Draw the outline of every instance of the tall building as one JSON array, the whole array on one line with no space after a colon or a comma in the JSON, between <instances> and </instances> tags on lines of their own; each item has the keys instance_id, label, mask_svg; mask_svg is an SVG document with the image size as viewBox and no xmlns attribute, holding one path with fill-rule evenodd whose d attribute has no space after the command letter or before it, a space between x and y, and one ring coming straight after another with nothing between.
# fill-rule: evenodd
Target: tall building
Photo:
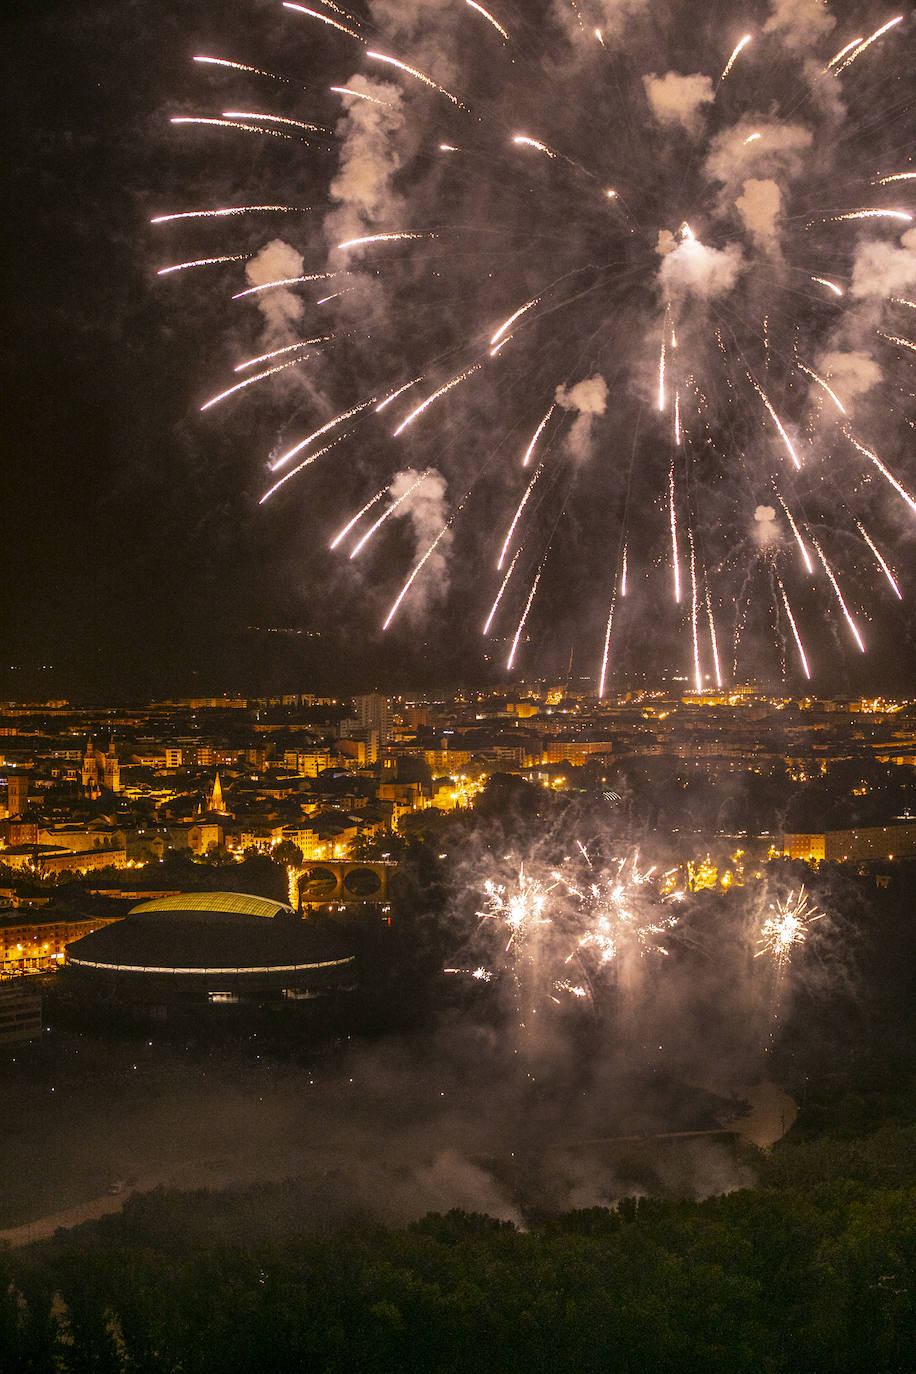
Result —
<instances>
[{"instance_id":1,"label":"tall building","mask_svg":"<svg viewBox=\"0 0 916 1374\"><path fill-rule=\"evenodd\" d=\"M120 792L120 767L113 739L109 743L107 752L95 746L90 736L83 759L81 774L82 785L92 796L97 796L101 787L115 793Z\"/></svg>"},{"instance_id":2,"label":"tall building","mask_svg":"<svg viewBox=\"0 0 916 1374\"><path fill-rule=\"evenodd\" d=\"M8 805L7 814L12 819L22 816L28 806L28 777L21 775L10 774L8 778Z\"/></svg>"},{"instance_id":3,"label":"tall building","mask_svg":"<svg viewBox=\"0 0 916 1374\"><path fill-rule=\"evenodd\" d=\"M371 694L355 697L354 702L357 720L361 729L377 731L379 750L384 750L391 735L393 719L391 699L378 693Z\"/></svg>"}]
</instances>

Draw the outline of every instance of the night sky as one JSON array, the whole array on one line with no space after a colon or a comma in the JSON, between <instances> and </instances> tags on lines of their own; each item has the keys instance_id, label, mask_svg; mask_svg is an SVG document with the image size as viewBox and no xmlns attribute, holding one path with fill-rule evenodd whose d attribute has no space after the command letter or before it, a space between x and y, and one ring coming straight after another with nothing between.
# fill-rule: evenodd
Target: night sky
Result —
<instances>
[{"instance_id":1,"label":"night sky","mask_svg":"<svg viewBox=\"0 0 916 1374\"><path fill-rule=\"evenodd\" d=\"M466 101L474 113L370 60L353 40L278 4L249 0L231 6L35 3L2 23L10 155L6 369L3 695L131 696L173 692L421 686L500 676L535 578L540 575L514 669L520 673L599 672L611 597L615 597L609 683L635 673L692 672L691 543L697 580L697 633L705 673L711 673L710 610L725 678L805 685L785 604L792 606L818 692L911 687L916 657L911 610L914 515L842 432L845 423L913 491L913 354L892 338L916 336L912 309L886 302L916 294L905 223L823 224L822 219L864 206L916 207L911 182L876 188L873 178L912 167L912 23L886 36L829 87L813 74L847 41L893 17L876 4L834 5L831 30L807 0L704 7L701 26L693 6L594 1L606 44L578 31L569 5L493 4L512 44L456 0L380 0L352 6L371 48L403 57ZM352 276L296 288L288 318L230 298L253 280L239 261L157 277L160 266L223 253L255 257L277 239L313 273L351 265ZM381 419L372 408L338 428L344 441L261 506L276 457L344 409L422 377ZM234 365L301 337L334 336L306 361L201 414L204 401L237 380ZM337 129L338 139L170 126L173 114L219 116L224 109L268 112ZM327 544L351 516L392 480L360 531L426 469L433 471L356 560ZM274 202L310 209L293 214L150 226L157 213ZM454 524L385 635L379 628L417 559L460 504ZM360 234L403 229L436 237L342 254L333 245ZM659 340L675 324L679 340L663 414L656 405ZM395 440L392 432L425 397L469 367L479 369ZM673 604L668 465L673 464L682 602ZM802 528L817 574L806 575L774 492L780 491ZM282 74L285 82L192 63L194 53L222 56ZM830 379L851 404L844 423L794 358ZM752 381L758 381L802 455L797 474ZM528 481L543 464L501 571L495 560ZM487 347L496 326L537 296L497 359ZM515 551L519 557L488 643L479 633ZM861 655L813 543L822 549L868 652ZM716 84L732 45L748 30L757 36L719 91ZM859 532L863 526L900 581L900 603ZM527 473L519 460L549 406L552 414ZM333 96L327 87L354 82L385 104ZM811 281L819 272L847 288L842 306ZM678 387L685 438L673 444L673 388ZM541 139L557 156L510 143L517 132ZM706 258L675 236L689 218ZM753 163L743 137L763 128ZM689 88L669 74L712 78ZM607 206L612 184L627 207Z\"/></svg>"}]
</instances>

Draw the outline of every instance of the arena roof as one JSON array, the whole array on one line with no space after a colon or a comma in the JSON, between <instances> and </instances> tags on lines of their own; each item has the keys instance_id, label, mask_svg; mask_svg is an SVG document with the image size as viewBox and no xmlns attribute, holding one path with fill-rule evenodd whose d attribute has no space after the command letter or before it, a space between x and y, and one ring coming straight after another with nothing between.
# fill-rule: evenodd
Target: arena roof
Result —
<instances>
[{"instance_id":1,"label":"arena roof","mask_svg":"<svg viewBox=\"0 0 916 1374\"><path fill-rule=\"evenodd\" d=\"M140 903L130 909L128 915L159 911L178 911L201 910L212 912L235 912L270 918L282 913L291 914L293 910L285 903L255 895L230 892L199 892L193 893L172 895Z\"/></svg>"},{"instance_id":2,"label":"arena roof","mask_svg":"<svg viewBox=\"0 0 916 1374\"><path fill-rule=\"evenodd\" d=\"M353 956L338 932L300 918L284 904L242 894L196 893L137 905L126 917L67 945L68 964L129 973L181 974L289 972L348 963ZM264 919L266 913L278 919Z\"/></svg>"}]
</instances>

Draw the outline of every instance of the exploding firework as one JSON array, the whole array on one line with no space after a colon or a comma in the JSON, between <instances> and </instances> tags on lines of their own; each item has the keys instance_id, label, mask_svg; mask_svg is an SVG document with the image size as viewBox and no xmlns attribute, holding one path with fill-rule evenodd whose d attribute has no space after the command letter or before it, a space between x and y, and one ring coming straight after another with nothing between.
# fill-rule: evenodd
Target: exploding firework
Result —
<instances>
[{"instance_id":1,"label":"exploding firework","mask_svg":"<svg viewBox=\"0 0 916 1374\"><path fill-rule=\"evenodd\" d=\"M519 869L517 880L513 887L489 880L485 881L486 910L478 913L482 920L494 920L504 927L507 934L506 952L526 946L541 927L552 924L548 908L551 893L556 889L558 879L548 886L542 879L527 874L523 862Z\"/></svg>"},{"instance_id":2,"label":"exploding firework","mask_svg":"<svg viewBox=\"0 0 916 1374\"><path fill-rule=\"evenodd\" d=\"M674 900L682 894L660 895L659 886L661 877L654 867L641 869L638 853L596 864L581 843L576 843L577 854L551 870L532 861L520 864L517 873L503 882L488 880L484 883L485 908L477 913L484 926L494 923L505 939L499 960L536 996L545 993L557 1002L559 994L596 1001L604 983L613 983L617 975L616 963L625 956L668 955L662 938L679 923ZM448 969L450 973L471 972L466 969ZM481 978L480 968L472 975Z\"/></svg>"},{"instance_id":3,"label":"exploding firework","mask_svg":"<svg viewBox=\"0 0 916 1374\"><path fill-rule=\"evenodd\" d=\"M858 8L854 27L817 0L760 0L733 30L679 0L651 8L647 0L506 0L493 8L457 0L369 0L344 8L318 1L277 8L277 51L313 44L307 82L232 58L200 57L204 108L173 116L176 138L207 140L237 178L239 149L252 148L298 188L305 158L311 210L277 185L251 187L244 204L182 207L153 219L176 246L162 276L184 282L199 268L217 281L245 269L248 285L225 293L266 326L252 363L285 357L212 395L200 409L253 406L258 423L272 427L262 500L304 502L321 464L338 464L332 547L349 557L379 528L352 579L377 607L385 631L419 609L445 608L507 647L506 666L529 665L559 617L582 623L601 695L628 654L643 646L649 612L654 636L678 649L696 690L773 654L788 673L810 677L829 651L822 626L855 656L869 651L869 622L905 596L889 548L916 508L913 473L902 437L911 425L916 182L906 159L907 21ZM361 525L378 496L403 471L431 473L368 531ZM262 221L270 224L259 249L226 237ZM269 476L296 454L303 457L276 482Z\"/></svg>"},{"instance_id":4,"label":"exploding firework","mask_svg":"<svg viewBox=\"0 0 916 1374\"><path fill-rule=\"evenodd\" d=\"M656 868L640 870L638 854L612 861L609 866L596 871L584 848L579 848L588 872L579 878L564 876L561 869L558 874L568 893L576 900L575 919L581 926L581 933L575 937L575 947L566 962L581 954L593 955L599 966L616 959L623 950L631 949L641 955L648 953L667 955L668 951L660 941L663 935L674 928L678 921L678 913L660 897L654 883Z\"/></svg>"},{"instance_id":5,"label":"exploding firework","mask_svg":"<svg viewBox=\"0 0 916 1374\"><path fill-rule=\"evenodd\" d=\"M779 971L783 970L789 963L793 949L806 941L809 926L813 922L823 918L824 914L810 905L808 897L803 886L796 892L792 892L783 900L777 899L763 925L758 943L760 947L754 957L770 956Z\"/></svg>"}]
</instances>

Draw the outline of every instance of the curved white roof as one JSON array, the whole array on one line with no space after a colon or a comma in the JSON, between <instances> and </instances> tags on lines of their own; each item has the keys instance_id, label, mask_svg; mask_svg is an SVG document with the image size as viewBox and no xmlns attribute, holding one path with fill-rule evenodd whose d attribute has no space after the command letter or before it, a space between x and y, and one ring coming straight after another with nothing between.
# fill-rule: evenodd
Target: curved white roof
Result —
<instances>
[{"instance_id":1,"label":"curved white roof","mask_svg":"<svg viewBox=\"0 0 916 1374\"><path fill-rule=\"evenodd\" d=\"M285 903L254 895L229 892L194 892L165 897L141 903L131 908L128 915L162 911L204 910L211 912L232 912L272 918L278 914L291 912L291 908Z\"/></svg>"}]
</instances>

